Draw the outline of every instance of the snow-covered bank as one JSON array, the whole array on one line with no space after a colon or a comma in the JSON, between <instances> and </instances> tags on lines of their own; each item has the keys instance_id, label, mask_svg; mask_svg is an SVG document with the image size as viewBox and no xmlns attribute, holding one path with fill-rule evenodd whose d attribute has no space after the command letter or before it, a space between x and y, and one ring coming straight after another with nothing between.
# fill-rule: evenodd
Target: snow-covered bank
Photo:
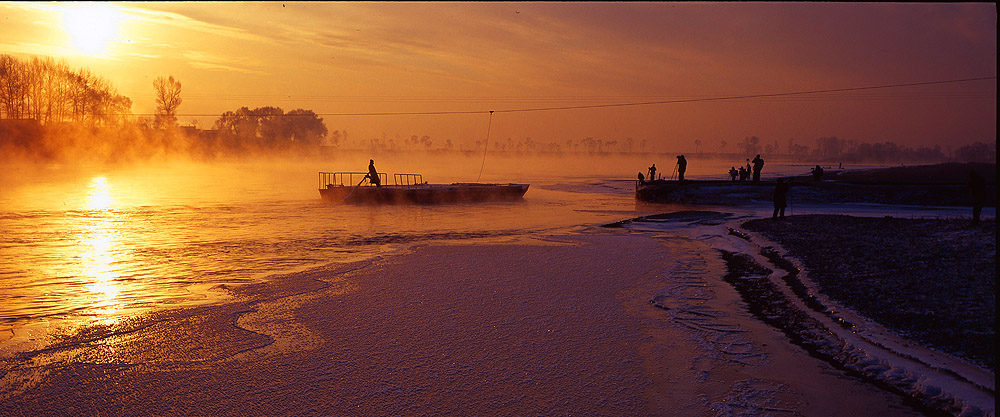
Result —
<instances>
[{"instance_id":1,"label":"snow-covered bank","mask_svg":"<svg viewBox=\"0 0 1000 417\"><path fill-rule=\"evenodd\" d=\"M881 325L882 315L865 317L824 295L810 278L814 273L833 273L832 279L842 279L838 284L889 310L903 306L909 309L935 309L934 297L947 299L957 288L929 297L921 291L901 290L891 296L883 295L879 284L864 280L844 281L837 268L845 263L859 264L883 276L879 279L900 281L892 286L905 285L912 277L899 277L900 269L885 268L879 261L891 261L894 256L882 258L878 249L866 246L855 236L837 234L823 228L820 219L837 216L804 216L798 219L799 228L816 230L799 235L783 229L783 221L758 220L715 212L684 212L639 218L616 224L633 230L669 232L708 242L723 253L728 269L726 280L737 289L750 311L760 320L783 332L789 340L817 357L845 371L914 401L928 413L942 412L957 415L995 415L994 373L960 358L927 348ZM962 338L963 331L974 336L985 326L970 326L966 321L973 318L978 322L992 323L994 298L973 306L963 301L939 312L942 317L961 309L983 312L984 317L964 317L960 314L951 314L951 327L945 328L936 319L933 330L950 337ZM802 249L822 259L824 263L803 264L778 244L742 227L746 224L774 232L780 229L788 233L781 241L792 240L792 248ZM907 247L921 243L909 233L877 232L870 226L864 232L884 240L912 239L906 243L881 242L882 250L899 250L902 255L922 256L920 251L906 252ZM929 277L948 283L947 262L969 263L976 252L927 267ZM930 249L952 258L942 246L983 245L984 239L943 239L937 235L938 246ZM813 243L821 237L825 244L864 251L866 255L851 259L838 258L838 252ZM983 278L993 283L993 273L976 280L962 280L961 289L968 290L971 281L982 283ZM993 297L992 289L978 288L974 297ZM995 261L974 259L976 263L995 268ZM967 221L959 221L962 225L957 233L969 232ZM952 345L969 346L966 340L953 340ZM868 218L857 222L892 221L879 218ZM921 233L934 235L933 228L925 227ZM932 220L906 220L918 223ZM951 224L957 221L933 220ZM982 226L988 231L995 226Z\"/></svg>"},{"instance_id":2,"label":"snow-covered bank","mask_svg":"<svg viewBox=\"0 0 1000 417\"><path fill-rule=\"evenodd\" d=\"M721 257L707 242L670 233L633 233L620 229L598 229L579 234L471 245L426 245L405 253L353 264L333 265L233 289L234 303L166 313L133 328L77 339L3 362L0 383L0 414L235 415L787 415L830 416L849 415L912 416L920 413L902 406L900 398L843 374L786 342L782 334L754 319L738 302L739 295L721 279L725 268Z\"/></svg>"},{"instance_id":3,"label":"snow-covered bank","mask_svg":"<svg viewBox=\"0 0 1000 417\"><path fill-rule=\"evenodd\" d=\"M762 219L746 222L742 226L780 244L793 257L800 259L822 292L851 308L923 343L965 358L995 370L996 365L994 332L996 321L996 224L992 220L972 228L967 220L878 218L826 215L793 216L781 221Z\"/></svg>"}]
</instances>

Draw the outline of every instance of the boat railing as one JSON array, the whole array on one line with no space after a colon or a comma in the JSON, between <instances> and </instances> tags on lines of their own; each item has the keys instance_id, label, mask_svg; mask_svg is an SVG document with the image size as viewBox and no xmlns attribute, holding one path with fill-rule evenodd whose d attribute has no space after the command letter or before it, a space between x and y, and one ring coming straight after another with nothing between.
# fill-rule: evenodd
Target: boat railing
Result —
<instances>
[{"instance_id":1,"label":"boat railing","mask_svg":"<svg viewBox=\"0 0 1000 417\"><path fill-rule=\"evenodd\" d=\"M421 187L427 184L423 181L422 174L396 173L394 175L394 179L395 185L409 188L416 187Z\"/></svg>"},{"instance_id":2,"label":"boat railing","mask_svg":"<svg viewBox=\"0 0 1000 417\"><path fill-rule=\"evenodd\" d=\"M366 172L319 172L319 188L328 188L342 186L356 186L369 174ZM387 173L378 173L381 184L385 184L387 180Z\"/></svg>"}]
</instances>

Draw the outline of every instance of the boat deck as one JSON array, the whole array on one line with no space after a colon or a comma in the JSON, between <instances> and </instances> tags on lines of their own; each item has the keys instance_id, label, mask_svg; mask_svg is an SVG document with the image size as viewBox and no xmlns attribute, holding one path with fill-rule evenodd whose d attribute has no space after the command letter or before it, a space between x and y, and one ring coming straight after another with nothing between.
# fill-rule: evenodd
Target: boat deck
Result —
<instances>
[{"instance_id":1,"label":"boat deck","mask_svg":"<svg viewBox=\"0 0 1000 417\"><path fill-rule=\"evenodd\" d=\"M370 183L365 177L368 173L350 172L320 172L320 185L319 192L323 200L338 203L369 204L402 204L407 203L426 204L520 200L527 191L529 184L462 183L442 184L431 184L424 181L421 174L394 174L394 184L386 184L386 174L380 173L380 183L387 185L376 186Z\"/></svg>"}]
</instances>

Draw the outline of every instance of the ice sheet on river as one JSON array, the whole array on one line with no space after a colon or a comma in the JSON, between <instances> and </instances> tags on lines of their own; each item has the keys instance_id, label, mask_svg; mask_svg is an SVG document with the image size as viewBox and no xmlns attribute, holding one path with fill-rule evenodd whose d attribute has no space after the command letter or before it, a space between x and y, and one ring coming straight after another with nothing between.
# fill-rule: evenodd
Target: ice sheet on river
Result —
<instances>
[{"instance_id":1,"label":"ice sheet on river","mask_svg":"<svg viewBox=\"0 0 1000 417\"><path fill-rule=\"evenodd\" d=\"M727 234L724 218L715 215L623 228L597 228L585 232L473 245L426 244L403 253L356 263L327 266L233 289L233 303L163 313L66 339L60 344L0 362L0 415L128 413L166 415L706 415L909 416L921 414L899 396L843 372L788 342L786 335L748 314L737 290L722 280L727 268L718 248L754 256L761 265L768 263L751 249L753 244ZM941 384L941 396L956 395Z\"/></svg>"}]
</instances>

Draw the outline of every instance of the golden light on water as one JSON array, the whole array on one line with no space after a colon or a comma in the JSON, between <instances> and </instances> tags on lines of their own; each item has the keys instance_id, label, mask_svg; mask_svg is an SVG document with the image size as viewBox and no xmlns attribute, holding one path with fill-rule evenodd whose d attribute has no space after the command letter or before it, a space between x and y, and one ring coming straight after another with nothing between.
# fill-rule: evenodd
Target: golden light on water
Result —
<instances>
[{"instance_id":1,"label":"golden light on water","mask_svg":"<svg viewBox=\"0 0 1000 417\"><path fill-rule=\"evenodd\" d=\"M82 54L97 55L106 53L111 42L118 37L118 23L125 17L111 5L96 3L83 3L66 8L63 18L63 25L70 38L73 47Z\"/></svg>"},{"instance_id":2,"label":"golden light on water","mask_svg":"<svg viewBox=\"0 0 1000 417\"><path fill-rule=\"evenodd\" d=\"M113 205L114 201L111 196L111 187L108 181L105 177L94 177L89 185L89 193L86 201L85 208L91 210L101 210L109 208Z\"/></svg>"},{"instance_id":3,"label":"golden light on water","mask_svg":"<svg viewBox=\"0 0 1000 417\"><path fill-rule=\"evenodd\" d=\"M85 282L86 296L91 298L91 313L100 316L114 315L119 306L120 285L116 281L119 276L115 266L123 260L119 258L120 232L116 226L115 213L109 213L111 217L90 218L80 231L83 237L78 247L83 251L78 255L81 263L80 277ZM92 210L106 210L113 207L114 201L111 196L112 187L106 177L95 177L91 181L85 207Z\"/></svg>"}]
</instances>

